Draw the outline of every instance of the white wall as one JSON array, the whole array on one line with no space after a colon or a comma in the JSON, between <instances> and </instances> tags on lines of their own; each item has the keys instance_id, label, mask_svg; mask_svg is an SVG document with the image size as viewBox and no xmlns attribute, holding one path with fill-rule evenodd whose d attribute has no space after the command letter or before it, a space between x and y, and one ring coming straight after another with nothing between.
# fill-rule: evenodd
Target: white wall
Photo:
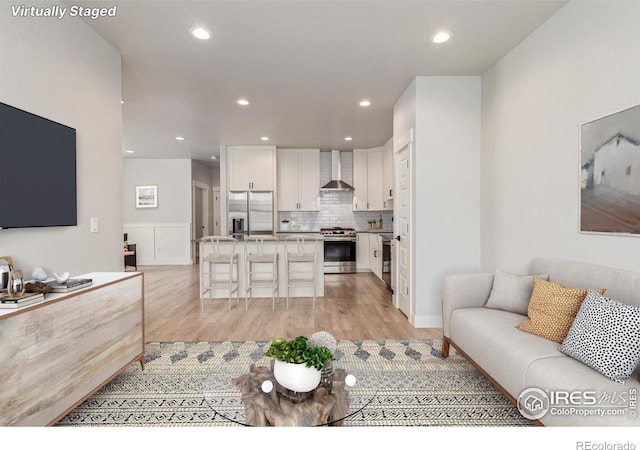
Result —
<instances>
[{"instance_id":1,"label":"white wall","mask_svg":"<svg viewBox=\"0 0 640 450\"><path fill-rule=\"evenodd\" d=\"M75 275L93 271L123 271L122 232L121 65L119 53L99 37L82 20L67 17L62 20L43 18L13 17L9 5L0 8L0 101L75 128L77 132L77 196L78 226L4 230L0 231L0 254L13 256L16 268L22 269L29 278L35 266L42 266L48 274L67 271ZM89 225L90 217L99 217L99 232L91 235ZM39 201L54 201L45 192ZM12 192L9 185L2 188L5 194Z\"/></svg>"},{"instance_id":2,"label":"white wall","mask_svg":"<svg viewBox=\"0 0 640 450\"><path fill-rule=\"evenodd\" d=\"M415 148L412 161L413 197L412 239L414 244L412 293L413 309L411 320L415 327L440 327L441 323L442 280L448 273L478 271L480 267L480 172L481 150L481 77L425 77L416 78L394 106L394 139L401 139L415 126Z\"/></svg>"},{"instance_id":3,"label":"white wall","mask_svg":"<svg viewBox=\"0 0 640 450\"><path fill-rule=\"evenodd\" d=\"M415 199L415 313L417 326L441 326L442 281L447 274L457 272L472 272L480 269L480 173L481 147L481 77L470 76L466 77L416 77L416 140L414 165Z\"/></svg>"},{"instance_id":4,"label":"white wall","mask_svg":"<svg viewBox=\"0 0 640 450\"><path fill-rule=\"evenodd\" d=\"M124 188L122 201L124 206L124 223L144 223L191 222L191 159L145 159L125 158L124 162L123 183ZM135 185L158 185L158 208L144 208L140 209L135 207Z\"/></svg>"},{"instance_id":5,"label":"white wall","mask_svg":"<svg viewBox=\"0 0 640 450\"><path fill-rule=\"evenodd\" d=\"M192 180L192 164L190 159L144 159L124 158L122 202L124 206L124 232L129 233L128 242L137 245L138 265L190 264L191 260ZM158 208L140 208L135 207L135 185L158 185Z\"/></svg>"},{"instance_id":6,"label":"white wall","mask_svg":"<svg viewBox=\"0 0 640 450\"><path fill-rule=\"evenodd\" d=\"M526 272L530 259L536 256L556 256L635 270L640 270L640 240L636 237L579 234L580 124L640 103L640 2L608 1L591 2L573 1L565 6L519 46L483 75L482 235L482 270L500 269Z\"/></svg>"}]
</instances>

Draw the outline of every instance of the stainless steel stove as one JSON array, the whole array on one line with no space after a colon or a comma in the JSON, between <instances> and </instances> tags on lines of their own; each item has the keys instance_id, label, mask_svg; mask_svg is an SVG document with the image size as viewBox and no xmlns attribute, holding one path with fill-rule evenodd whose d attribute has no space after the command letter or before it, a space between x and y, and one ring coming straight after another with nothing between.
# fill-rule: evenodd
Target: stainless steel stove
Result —
<instances>
[{"instance_id":1,"label":"stainless steel stove","mask_svg":"<svg viewBox=\"0 0 640 450\"><path fill-rule=\"evenodd\" d=\"M356 260L356 233L354 228L330 227L332 228L321 228L320 231L324 238L324 273L354 273L357 271Z\"/></svg>"}]
</instances>

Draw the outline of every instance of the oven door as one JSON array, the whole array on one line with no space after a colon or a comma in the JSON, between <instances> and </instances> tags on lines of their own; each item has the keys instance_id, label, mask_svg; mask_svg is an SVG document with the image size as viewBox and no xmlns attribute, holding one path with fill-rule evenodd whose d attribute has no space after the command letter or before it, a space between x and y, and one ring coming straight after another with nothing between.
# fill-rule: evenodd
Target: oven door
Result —
<instances>
[{"instance_id":1,"label":"oven door","mask_svg":"<svg viewBox=\"0 0 640 450\"><path fill-rule=\"evenodd\" d=\"M324 273L356 273L356 240L352 238L347 239L326 237L324 241Z\"/></svg>"}]
</instances>

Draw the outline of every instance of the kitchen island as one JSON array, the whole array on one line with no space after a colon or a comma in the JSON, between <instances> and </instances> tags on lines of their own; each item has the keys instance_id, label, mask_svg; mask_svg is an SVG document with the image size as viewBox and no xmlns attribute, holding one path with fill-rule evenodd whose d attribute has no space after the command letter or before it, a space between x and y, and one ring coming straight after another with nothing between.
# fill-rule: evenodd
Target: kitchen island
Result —
<instances>
[{"instance_id":1,"label":"kitchen island","mask_svg":"<svg viewBox=\"0 0 640 450\"><path fill-rule=\"evenodd\" d=\"M316 249L316 261L314 266L309 262L295 264L309 266L300 270L311 272L312 268L316 278L316 288L315 297L324 297L324 248L323 237L318 233L300 233L292 232L287 234L281 233L276 234L277 240L271 242L265 241L264 250L271 253L275 250L278 255L278 288L277 297L286 299L287 293L286 283L287 277L285 260L287 249L290 253L295 250L295 237L304 238L303 246L305 254L312 253ZM235 246L234 252L237 256L238 272L238 292L241 299L246 296L247 288L247 266L245 258L248 242L241 240L220 242L222 248L221 253L229 253L230 249ZM201 274L209 269L204 259L213 254L213 246L204 242L200 242L199 258L201 267ZM205 292L201 281L200 286L200 297L225 299L229 297L228 290L221 287L211 289L211 293ZM289 297L314 297L313 288L309 286L292 286L289 293ZM258 287L252 289L252 298L271 298L274 292L268 287ZM264 273L259 278L269 278L269 274L272 270L272 263L259 263L254 269ZM227 276L229 267L216 267L216 276L223 278Z\"/></svg>"}]
</instances>

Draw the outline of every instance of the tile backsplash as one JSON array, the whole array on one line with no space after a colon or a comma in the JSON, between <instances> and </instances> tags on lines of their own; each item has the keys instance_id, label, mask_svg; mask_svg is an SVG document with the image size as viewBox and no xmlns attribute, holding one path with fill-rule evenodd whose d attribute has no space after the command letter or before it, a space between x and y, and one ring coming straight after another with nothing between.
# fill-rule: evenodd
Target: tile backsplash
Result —
<instances>
[{"instance_id":1,"label":"tile backsplash","mask_svg":"<svg viewBox=\"0 0 640 450\"><path fill-rule=\"evenodd\" d=\"M353 192L349 191L337 191L320 191L320 211L304 212L295 211L279 213L279 221L286 219L312 231L318 231L322 228L334 227L353 228L359 231L368 229L368 220L382 218L384 231L393 231L392 212L384 211L353 212L352 207ZM331 180L331 152L320 152L320 187ZM344 181L350 184L352 183L352 152L341 152L341 176Z\"/></svg>"}]
</instances>

